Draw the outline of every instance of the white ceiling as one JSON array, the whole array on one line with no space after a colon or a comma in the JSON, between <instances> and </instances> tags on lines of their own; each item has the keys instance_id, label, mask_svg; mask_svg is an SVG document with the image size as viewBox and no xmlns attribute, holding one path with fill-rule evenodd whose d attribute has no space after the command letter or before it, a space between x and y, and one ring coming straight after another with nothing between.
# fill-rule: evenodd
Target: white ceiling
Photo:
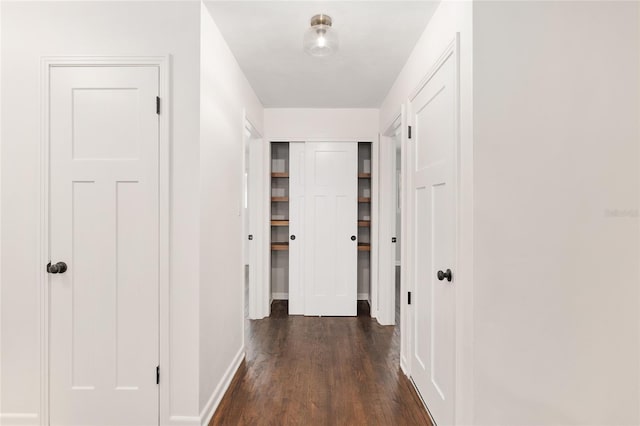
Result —
<instances>
[{"instance_id":1,"label":"white ceiling","mask_svg":"<svg viewBox=\"0 0 640 426\"><path fill-rule=\"evenodd\" d=\"M406 61L436 8L438 1L338 1L326 2L304 1L208 1L207 6L246 76L265 107L365 108L379 107ZM339 35L340 47L336 55L326 58L310 57L302 51L302 39L311 17L318 13L329 14L333 19L333 26Z\"/></svg>"}]
</instances>

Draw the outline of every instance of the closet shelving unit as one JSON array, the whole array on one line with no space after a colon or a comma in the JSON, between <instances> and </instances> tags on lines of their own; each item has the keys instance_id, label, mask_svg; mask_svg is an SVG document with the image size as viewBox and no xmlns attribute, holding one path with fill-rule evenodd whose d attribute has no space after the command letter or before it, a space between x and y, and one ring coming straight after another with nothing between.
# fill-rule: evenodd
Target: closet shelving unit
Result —
<instances>
[{"instance_id":1,"label":"closet shelving unit","mask_svg":"<svg viewBox=\"0 0 640 426\"><path fill-rule=\"evenodd\" d=\"M271 144L271 248L272 252L288 251L289 243L288 244L289 210L289 144L285 142L276 142Z\"/></svg>"},{"instance_id":2,"label":"closet shelving unit","mask_svg":"<svg viewBox=\"0 0 640 426\"><path fill-rule=\"evenodd\" d=\"M371 195L372 191L371 178L371 143L367 142L360 142L358 145L358 251L369 252L371 248L370 244L371 212ZM359 262L364 261L363 257L359 257ZM366 262L370 261L367 257Z\"/></svg>"}]
</instances>

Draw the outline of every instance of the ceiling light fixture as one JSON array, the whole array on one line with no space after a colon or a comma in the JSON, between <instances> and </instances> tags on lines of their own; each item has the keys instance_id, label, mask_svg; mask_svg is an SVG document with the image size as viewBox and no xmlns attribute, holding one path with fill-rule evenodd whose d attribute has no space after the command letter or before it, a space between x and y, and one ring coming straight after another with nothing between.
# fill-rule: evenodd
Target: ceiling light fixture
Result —
<instances>
[{"instance_id":1,"label":"ceiling light fixture","mask_svg":"<svg viewBox=\"0 0 640 426\"><path fill-rule=\"evenodd\" d=\"M338 38L336 33L332 26L332 20L330 16L322 14L317 14L310 19L311 27L305 32L304 37L303 45L305 52L313 56L320 57L328 56L336 52L338 48Z\"/></svg>"}]
</instances>

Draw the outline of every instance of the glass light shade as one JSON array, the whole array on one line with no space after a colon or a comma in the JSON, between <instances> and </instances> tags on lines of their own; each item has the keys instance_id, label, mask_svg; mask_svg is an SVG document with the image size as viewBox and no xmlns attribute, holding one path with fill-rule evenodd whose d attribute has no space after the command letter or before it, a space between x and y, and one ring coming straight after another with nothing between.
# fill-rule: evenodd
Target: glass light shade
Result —
<instances>
[{"instance_id":1,"label":"glass light shade","mask_svg":"<svg viewBox=\"0 0 640 426\"><path fill-rule=\"evenodd\" d=\"M336 52L338 48L338 38L334 29L332 29L330 25L319 24L311 26L305 33L304 36L303 45L305 52L313 56L321 57L328 56Z\"/></svg>"}]
</instances>

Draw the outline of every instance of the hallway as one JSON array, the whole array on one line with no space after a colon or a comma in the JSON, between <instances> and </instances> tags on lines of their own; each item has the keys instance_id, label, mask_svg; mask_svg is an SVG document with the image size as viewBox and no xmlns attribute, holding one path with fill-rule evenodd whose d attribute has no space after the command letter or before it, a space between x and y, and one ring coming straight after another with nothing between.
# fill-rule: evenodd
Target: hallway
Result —
<instances>
[{"instance_id":1,"label":"hallway","mask_svg":"<svg viewBox=\"0 0 640 426\"><path fill-rule=\"evenodd\" d=\"M357 318L287 316L286 301L275 301L272 307L272 316L262 320L247 322L247 358L241 365L210 424L215 425L290 425L298 424L319 425L430 425L428 416L411 384L399 368L399 327L381 326L369 316L367 302L359 302Z\"/></svg>"}]
</instances>

